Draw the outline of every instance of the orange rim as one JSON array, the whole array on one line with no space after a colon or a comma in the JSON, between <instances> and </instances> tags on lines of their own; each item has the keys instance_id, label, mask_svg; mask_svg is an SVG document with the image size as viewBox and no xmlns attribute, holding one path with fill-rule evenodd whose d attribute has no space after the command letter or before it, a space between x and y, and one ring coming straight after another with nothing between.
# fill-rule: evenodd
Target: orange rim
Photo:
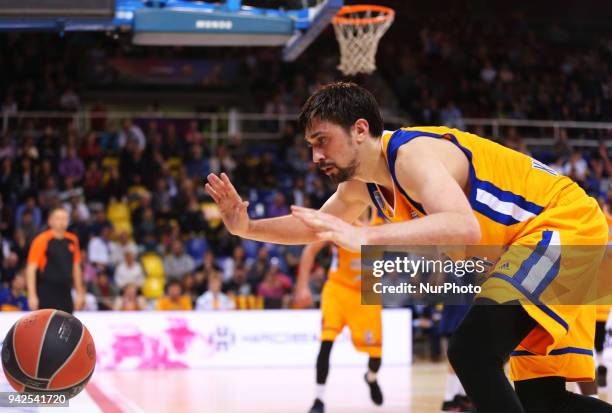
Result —
<instances>
[{"instance_id":1,"label":"orange rim","mask_svg":"<svg viewBox=\"0 0 612 413\"><path fill-rule=\"evenodd\" d=\"M333 24L344 24L361 25L381 23L389 20L393 18L396 12L391 8L383 6L363 4L365 5L355 5L343 6L336 15L333 20ZM366 18L358 18L344 17L345 15L355 13L366 12L368 11L383 13L382 15L376 17Z\"/></svg>"}]
</instances>

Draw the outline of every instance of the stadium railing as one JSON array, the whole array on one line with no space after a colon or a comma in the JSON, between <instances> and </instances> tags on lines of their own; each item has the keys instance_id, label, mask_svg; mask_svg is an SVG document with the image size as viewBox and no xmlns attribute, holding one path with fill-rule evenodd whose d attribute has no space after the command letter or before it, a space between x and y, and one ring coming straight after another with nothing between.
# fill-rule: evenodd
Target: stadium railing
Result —
<instances>
[{"instance_id":1,"label":"stadium railing","mask_svg":"<svg viewBox=\"0 0 612 413\"><path fill-rule=\"evenodd\" d=\"M206 134L209 141L215 144L221 140L236 136L248 140L275 140L281 137L286 124L297 120L297 114L242 113L235 110L221 113L157 112L124 112L112 111L102 114L97 114L87 110L74 112L18 112L8 111L0 112L0 126L3 133L13 133L28 128L31 134L41 133L46 125L59 127L72 121L78 133L84 133L92 129L92 123L97 117L106 119L106 133L119 130L121 121L126 118L130 118L143 127L150 121L173 122L188 122L194 120L198 120L198 129ZM557 143L564 129L567 132L573 145L584 147L597 147L602 140L608 148L612 148L612 123L604 122L587 122L552 120L542 120L470 118L461 119L467 131L477 132L492 139L502 139L507 128L516 127L519 135L527 146L550 147ZM385 125L388 130L413 124L409 119L400 117L385 117Z\"/></svg>"}]
</instances>

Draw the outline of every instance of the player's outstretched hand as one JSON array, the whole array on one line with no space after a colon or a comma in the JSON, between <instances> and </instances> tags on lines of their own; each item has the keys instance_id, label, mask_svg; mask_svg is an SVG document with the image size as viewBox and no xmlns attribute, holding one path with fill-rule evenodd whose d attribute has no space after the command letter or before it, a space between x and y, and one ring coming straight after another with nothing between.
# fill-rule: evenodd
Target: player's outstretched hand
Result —
<instances>
[{"instance_id":1,"label":"player's outstretched hand","mask_svg":"<svg viewBox=\"0 0 612 413\"><path fill-rule=\"evenodd\" d=\"M242 200L238 194L235 188L225 173L221 173L220 177L212 173L207 176L208 183L205 186L207 192L218 206L224 223L229 232L235 235L242 236L247 233L249 225L249 218L247 212L248 202Z\"/></svg>"},{"instance_id":2,"label":"player's outstretched hand","mask_svg":"<svg viewBox=\"0 0 612 413\"><path fill-rule=\"evenodd\" d=\"M291 206L292 215L300 220L308 227L315 232L319 240L331 241L351 251L360 252L361 246L365 244L365 232L368 227L359 227L349 224L341 219L332 215L317 210L295 206Z\"/></svg>"}]
</instances>

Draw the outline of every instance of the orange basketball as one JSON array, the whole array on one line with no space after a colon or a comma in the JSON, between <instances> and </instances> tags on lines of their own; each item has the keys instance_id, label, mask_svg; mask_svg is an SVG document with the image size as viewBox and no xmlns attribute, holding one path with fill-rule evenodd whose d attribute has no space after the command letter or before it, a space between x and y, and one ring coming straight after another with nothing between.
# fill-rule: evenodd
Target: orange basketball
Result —
<instances>
[{"instance_id":1,"label":"orange basketball","mask_svg":"<svg viewBox=\"0 0 612 413\"><path fill-rule=\"evenodd\" d=\"M93 373L96 360L95 346L89 331L76 317L63 311L51 309L44 309L29 313L18 320L9 331L4 339L2 351L2 364L5 375L13 388L20 392L66 392L68 397L74 397L84 388Z\"/></svg>"}]
</instances>

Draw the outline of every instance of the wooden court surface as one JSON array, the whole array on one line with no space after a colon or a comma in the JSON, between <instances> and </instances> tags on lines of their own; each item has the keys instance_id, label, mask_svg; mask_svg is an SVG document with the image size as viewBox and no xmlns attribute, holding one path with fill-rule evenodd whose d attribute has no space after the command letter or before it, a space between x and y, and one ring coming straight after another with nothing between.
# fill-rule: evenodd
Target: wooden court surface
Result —
<instances>
[{"instance_id":1,"label":"wooden court surface","mask_svg":"<svg viewBox=\"0 0 612 413\"><path fill-rule=\"evenodd\" d=\"M53 413L191 413L307 413L313 401L315 373L313 368L286 368L280 369L220 369L186 370L130 371L97 371L85 390L70 402L70 408L53 408ZM369 398L368 389L363 380L364 368L331 368L326 393L326 413L439 413L446 380L446 363L418 362L409 367L383 367L378 377L386 400L382 407L373 406ZM9 408L0 411L15 412L51 412L48 408L29 409ZM0 385L0 391L11 391L4 380ZM604 400L611 400L608 390L600 395ZM575 390L572 383L570 389Z\"/></svg>"}]
</instances>

